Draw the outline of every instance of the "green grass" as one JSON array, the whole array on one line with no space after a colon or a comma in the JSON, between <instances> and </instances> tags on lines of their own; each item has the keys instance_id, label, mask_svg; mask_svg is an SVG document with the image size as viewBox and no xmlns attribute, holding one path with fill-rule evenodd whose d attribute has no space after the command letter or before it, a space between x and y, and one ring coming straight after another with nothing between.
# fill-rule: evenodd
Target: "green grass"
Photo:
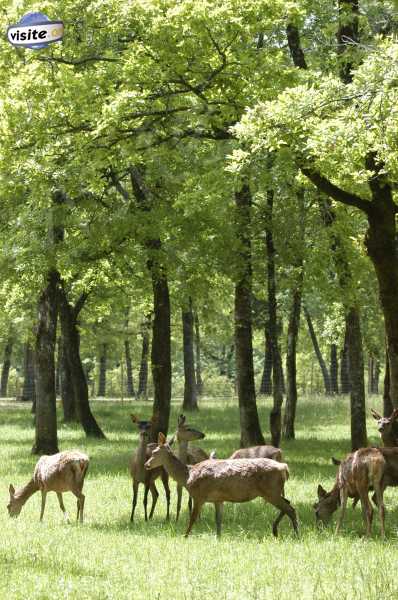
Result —
<instances>
[{"instance_id":1,"label":"green grass","mask_svg":"<svg viewBox=\"0 0 398 600\"><path fill-rule=\"evenodd\" d=\"M242 505L225 505L222 540L215 538L213 506L206 506L188 541L182 537L187 517L186 500L180 522L175 524L175 485L172 481L172 521L164 523L165 505L161 484L158 505L153 522L144 523L141 490L134 524L130 526L131 484L127 469L129 457L138 440L128 416L133 403L93 402L93 410L108 436L108 442L87 441L79 428L59 424L60 449L79 448L91 455L91 464L85 486L86 502L86 521L83 526L64 524L54 493L48 497L44 524L39 524L40 496L36 493L25 506L18 520L9 519L6 509L9 482L19 486L30 478L36 459L29 454L33 439L32 419L27 407L10 403L0 404L0 537L0 598L13 599L160 599L214 600L357 599L366 600L398 597L396 569L398 505L394 489L386 492L387 518L387 541L381 541L377 516L372 540L364 540L360 511L349 508L341 536L334 537L331 530L316 530L312 508L318 481L328 488L333 484L335 469L329 460L332 455L342 457L349 449L347 399L318 399L300 401L296 441L281 445L291 474L285 493L299 512L300 539L294 537L288 519L281 521L279 540L272 539L271 524L277 511L259 499ZM189 421L207 433L201 445L208 450L216 449L219 457L227 456L239 446L237 404L203 401L200 412L189 417ZM269 402L259 402L262 423L267 431ZM134 412L145 417L150 415L149 403L134 403ZM75 498L66 493L65 502L71 516L75 516ZM369 420L370 442L378 442L374 424ZM178 405L173 403L172 424L176 421Z\"/></svg>"}]
</instances>

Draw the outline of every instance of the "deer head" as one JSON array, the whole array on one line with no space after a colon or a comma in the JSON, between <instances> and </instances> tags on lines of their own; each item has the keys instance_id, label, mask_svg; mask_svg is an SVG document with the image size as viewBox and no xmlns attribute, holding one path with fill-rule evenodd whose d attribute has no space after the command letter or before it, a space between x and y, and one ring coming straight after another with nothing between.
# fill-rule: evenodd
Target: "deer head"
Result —
<instances>
[{"instance_id":1,"label":"deer head","mask_svg":"<svg viewBox=\"0 0 398 600\"><path fill-rule=\"evenodd\" d=\"M145 469L149 470L154 469L164 464L164 462L168 455L172 453L170 447L167 443L166 437L161 431L158 435L158 446L153 450L150 458L145 464Z\"/></svg>"},{"instance_id":2,"label":"deer head","mask_svg":"<svg viewBox=\"0 0 398 600\"><path fill-rule=\"evenodd\" d=\"M22 509L24 502L19 498L15 495L15 490L14 486L10 483L9 490L10 499L7 507L10 517L17 517L20 513Z\"/></svg>"},{"instance_id":3,"label":"deer head","mask_svg":"<svg viewBox=\"0 0 398 600\"><path fill-rule=\"evenodd\" d=\"M318 498L318 502L314 503L313 507L315 511L316 520L318 525L322 524L327 525L330 521L333 514L337 509L339 504L339 494L332 491L328 493L319 483L317 490Z\"/></svg>"},{"instance_id":4,"label":"deer head","mask_svg":"<svg viewBox=\"0 0 398 600\"><path fill-rule=\"evenodd\" d=\"M132 421L138 428L140 438L145 440L149 439L152 428L154 424L157 420L157 416L154 414L150 420L140 420L136 415L132 414L130 416Z\"/></svg>"},{"instance_id":5,"label":"deer head","mask_svg":"<svg viewBox=\"0 0 398 600\"><path fill-rule=\"evenodd\" d=\"M178 416L176 436L179 442L188 442L201 439L205 437L204 433L191 427L186 424L186 417L182 414Z\"/></svg>"},{"instance_id":6,"label":"deer head","mask_svg":"<svg viewBox=\"0 0 398 600\"><path fill-rule=\"evenodd\" d=\"M382 438L385 445L393 446L397 445L396 435L396 431L394 431L394 424L398 417L398 409L394 409L390 417L383 417L377 412L373 409L371 409L371 413L373 417L377 422L377 428Z\"/></svg>"}]
</instances>

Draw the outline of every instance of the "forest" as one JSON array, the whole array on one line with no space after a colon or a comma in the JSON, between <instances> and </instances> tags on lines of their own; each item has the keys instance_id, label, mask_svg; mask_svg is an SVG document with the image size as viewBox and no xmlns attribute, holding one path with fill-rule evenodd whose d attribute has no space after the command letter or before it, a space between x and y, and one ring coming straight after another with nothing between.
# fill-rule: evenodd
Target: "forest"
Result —
<instances>
[{"instance_id":1,"label":"forest","mask_svg":"<svg viewBox=\"0 0 398 600\"><path fill-rule=\"evenodd\" d=\"M204 598L221 600L282 598L389 598L398 592L393 559L398 527L398 509L394 487L398 485L398 246L398 2L392 0L46 0L1 0L0 81L0 475L1 493L0 598ZM64 38L39 49L12 46L5 33L26 14L39 12L64 25ZM213 481L242 476L246 492L241 498L235 483L225 496L194 490L202 461ZM55 496L46 492L55 491L66 520L62 492L74 492L80 524L62 523ZM62 472L61 452L82 470ZM265 490L252 484L250 469L265 480ZM52 464L60 483L50 484ZM40 489L15 520L29 496Z\"/></svg>"}]
</instances>

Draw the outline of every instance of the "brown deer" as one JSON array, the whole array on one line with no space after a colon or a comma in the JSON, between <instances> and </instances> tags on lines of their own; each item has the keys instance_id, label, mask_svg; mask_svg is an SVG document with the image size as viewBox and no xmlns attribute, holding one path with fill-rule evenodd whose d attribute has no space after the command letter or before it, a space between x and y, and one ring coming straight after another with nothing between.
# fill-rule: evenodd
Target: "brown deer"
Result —
<instances>
[{"instance_id":1,"label":"brown deer","mask_svg":"<svg viewBox=\"0 0 398 600\"><path fill-rule=\"evenodd\" d=\"M247 458L269 458L278 462L282 462L282 453L280 449L270 445L261 445L252 447L239 449L234 452L230 457L230 459Z\"/></svg>"},{"instance_id":2,"label":"brown deer","mask_svg":"<svg viewBox=\"0 0 398 600\"><path fill-rule=\"evenodd\" d=\"M371 413L373 417L377 422L377 428L381 436L383 443L385 447L398 447L398 438L397 425L396 421L398 417L398 409L394 409L390 417L383 417L377 412L373 409L371 409Z\"/></svg>"},{"instance_id":3,"label":"brown deer","mask_svg":"<svg viewBox=\"0 0 398 600\"><path fill-rule=\"evenodd\" d=\"M270 459L248 459L220 460L210 459L191 466L185 465L173 454L163 434L159 433L157 448L152 452L152 456L144 466L148 469L153 469L162 466L168 471L169 475L186 488L193 499L194 504L185 536L188 536L205 502L215 503L217 536L221 535L222 508L224 502L244 502L252 500L257 497L261 497L279 509L280 513L273 524L273 535L277 536L279 523L285 514L289 517L296 534L298 529L296 512L287 499L283 497L285 483L290 475L286 464L277 462Z\"/></svg>"},{"instance_id":4,"label":"brown deer","mask_svg":"<svg viewBox=\"0 0 398 600\"><path fill-rule=\"evenodd\" d=\"M133 523L138 494L138 488L140 483L144 484L144 498L143 502L144 506L145 521L148 520L147 510L148 494L150 490L152 497L152 505L148 519L152 519L159 495L155 484L155 480L160 477L162 481L165 492L167 505L167 511L166 520L169 520L170 500L170 491L167 472L161 467L149 473L144 466L146 461L151 457L153 449L157 447L155 443L148 443L153 425L158 417L154 416L149 420L140 420L134 415L130 415L133 423L138 427L139 435L139 446L133 454L130 463L130 472L133 482L133 491L132 508L130 520Z\"/></svg>"},{"instance_id":5,"label":"brown deer","mask_svg":"<svg viewBox=\"0 0 398 600\"><path fill-rule=\"evenodd\" d=\"M189 442L205 438L205 434L187 425L185 416L182 414L178 417L177 424L177 430L172 439L176 438L178 443L178 458L185 464L193 465L205 460L209 459L209 455L203 450L201 448L189 445ZM181 509L182 493L183 486L179 483L177 483L177 502L176 521L178 521ZM188 505L190 513L192 509L192 500L190 496Z\"/></svg>"},{"instance_id":6,"label":"brown deer","mask_svg":"<svg viewBox=\"0 0 398 600\"><path fill-rule=\"evenodd\" d=\"M77 498L77 520L83 521L83 516L85 497L82 492L83 486L89 463L89 459L87 455L77 450L69 450L49 456L44 455L38 461L35 467L32 479L26 485L15 490L14 486L10 484L9 489L10 499L7 507L10 517L17 517L28 499L37 491L41 490L41 506L40 521L43 521L47 493L51 491L56 492L60 507L65 519L69 521L63 501L62 493L71 491Z\"/></svg>"},{"instance_id":7,"label":"brown deer","mask_svg":"<svg viewBox=\"0 0 398 600\"><path fill-rule=\"evenodd\" d=\"M376 448L362 448L353 453L348 454L346 458L340 462L334 485L330 492L326 492L320 484L318 488L318 501L314 506L317 521L327 524L333 514L341 504L340 512L336 527L336 535L339 531L345 514L348 497L354 498L354 505L360 498L361 502L363 518L366 526L366 535L370 536L373 511L368 495L370 489L374 489L380 518L382 537L385 533L384 521L385 517L385 509L383 499L383 493L386 486L386 461L381 451ZM332 460L336 464L340 461Z\"/></svg>"}]
</instances>

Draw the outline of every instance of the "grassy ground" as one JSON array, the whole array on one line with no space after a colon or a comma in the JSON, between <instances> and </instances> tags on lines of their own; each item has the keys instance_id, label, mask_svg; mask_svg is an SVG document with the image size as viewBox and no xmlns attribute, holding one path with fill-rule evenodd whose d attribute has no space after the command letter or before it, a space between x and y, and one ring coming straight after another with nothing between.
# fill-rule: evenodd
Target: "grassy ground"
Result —
<instances>
[{"instance_id":1,"label":"grassy ground","mask_svg":"<svg viewBox=\"0 0 398 600\"><path fill-rule=\"evenodd\" d=\"M129 457L138 440L128 416L132 409L131 403L93 402L93 410L108 436L108 442L87 441L78 428L59 425L60 449L80 448L92 457L86 485L86 523L82 526L64 524L54 493L48 497L44 524L39 524L40 494L32 497L17 520L9 519L6 509L9 482L19 485L29 480L36 459L29 454L32 443L32 419L27 407L10 403L0 404L0 526L0 598L13 599L154 599L199 600L336 599L367 600L397 597L396 559L398 528L398 505L394 489L387 492L387 542L380 539L378 521L372 540L363 540L360 511L349 508L342 534L336 539L330 530L316 531L312 507L318 482L330 489L336 471L329 461L332 455L342 457L349 449L347 400L329 400L321 397L300 402L297 441L283 444L284 456L289 465L291 476L285 492L298 511L301 531L299 540L294 537L288 519L281 521L279 540L272 539L271 523L276 511L258 499L250 503L225 506L222 541L215 538L213 507L207 505L189 540L182 537L187 518L186 503L179 524L175 523L175 487L172 483L172 521L164 523L165 505L162 490L154 520L148 524L144 523L141 491L134 525L130 525L131 485L127 469ZM202 445L206 450L216 449L219 457L227 456L239 446L238 413L235 403L204 401L200 412L188 418L191 423L207 433ZM150 414L148 403L134 403L133 410L144 418ZM261 418L266 430L269 407L265 401L259 401ZM75 499L68 493L65 498L67 509L75 515ZM378 441L374 424L369 420L370 442ZM172 419L174 424L179 406L174 404Z\"/></svg>"}]
</instances>

